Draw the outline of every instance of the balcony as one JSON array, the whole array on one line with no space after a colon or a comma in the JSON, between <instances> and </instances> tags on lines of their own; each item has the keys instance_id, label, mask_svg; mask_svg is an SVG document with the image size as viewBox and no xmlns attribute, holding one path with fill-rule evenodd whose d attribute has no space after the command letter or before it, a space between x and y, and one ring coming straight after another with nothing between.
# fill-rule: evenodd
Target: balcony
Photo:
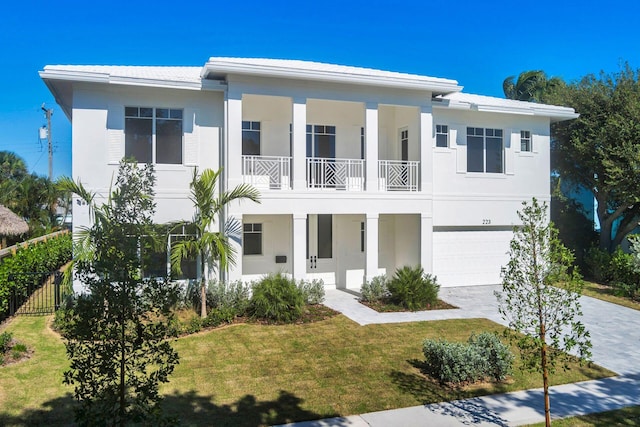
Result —
<instances>
[{"instance_id":1,"label":"balcony","mask_svg":"<svg viewBox=\"0 0 640 427\"><path fill-rule=\"evenodd\" d=\"M287 190L291 188L291 157L267 156L262 156L242 155L242 167L243 183L251 185L260 190Z\"/></svg>"},{"instance_id":2,"label":"balcony","mask_svg":"<svg viewBox=\"0 0 640 427\"><path fill-rule=\"evenodd\" d=\"M413 161L379 160L378 164L379 188L380 191L418 191L419 175L419 161Z\"/></svg>"},{"instance_id":3,"label":"balcony","mask_svg":"<svg viewBox=\"0 0 640 427\"><path fill-rule=\"evenodd\" d=\"M358 159L315 158L307 158L307 188L332 189L350 191L364 191L364 160Z\"/></svg>"}]
</instances>

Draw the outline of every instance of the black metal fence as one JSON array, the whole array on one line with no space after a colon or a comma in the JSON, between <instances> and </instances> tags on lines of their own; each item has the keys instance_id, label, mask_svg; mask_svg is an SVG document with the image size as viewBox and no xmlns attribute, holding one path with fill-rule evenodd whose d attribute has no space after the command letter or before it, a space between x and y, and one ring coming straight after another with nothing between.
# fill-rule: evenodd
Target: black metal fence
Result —
<instances>
[{"instance_id":1,"label":"black metal fence","mask_svg":"<svg viewBox=\"0 0 640 427\"><path fill-rule=\"evenodd\" d=\"M62 283L63 273L59 271L52 272L35 272L10 274L8 278L10 282L15 282L10 293L7 316L20 315L42 315L54 313L60 306L64 297L66 296L62 288ZM28 275L28 285L18 288L15 284L24 282Z\"/></svg>"}]
</instances>

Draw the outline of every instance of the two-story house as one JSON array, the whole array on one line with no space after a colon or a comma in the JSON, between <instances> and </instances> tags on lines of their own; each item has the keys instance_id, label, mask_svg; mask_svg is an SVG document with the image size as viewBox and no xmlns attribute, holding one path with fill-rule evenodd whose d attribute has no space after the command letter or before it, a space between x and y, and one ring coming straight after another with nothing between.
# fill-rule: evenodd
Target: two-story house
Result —
<instances>
[{"instance_id":1,"label":"two-story house","mask_svg":"<svg viewBox=\"0 0 640 427\"><path fill-rule=\"evenodd\" d=\"M242 235L235 238L239 261L228 271L228 279L251 280L270 272L285 271L297 278L322 278L327 285L358 288L364 280L406 265L420 265L437 276L443 286L500 283L500 267L506 264L509 243L521 203L535 197L543 201L550 200L550 123L577 117L573 109L462 93L455 80L362 68L292 60L240 58L211 58L203 67L47 66L39 73L72 123L72 174L92 190L105 196L121 158L134 156L140 163L154 163L157 171L157 223L192 218L194 208L188 197L193 168L224 168L223 189L249 182L261 191L261 202L230 205L225 219L242 223ZM88 224L87 208L74 202L74 228Z\"/></svg>"}]
</instances>

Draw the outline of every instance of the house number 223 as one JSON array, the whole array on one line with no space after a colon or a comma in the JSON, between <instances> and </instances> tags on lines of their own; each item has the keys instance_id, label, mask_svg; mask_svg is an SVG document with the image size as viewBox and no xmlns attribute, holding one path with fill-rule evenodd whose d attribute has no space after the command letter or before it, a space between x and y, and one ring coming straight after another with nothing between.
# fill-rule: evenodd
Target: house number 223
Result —
<instances>
[{"instance_id":1,"label":"house number 223","mask_svg":"<svg viewBox=\"0 0 640 427\"><path fill-rule=\"evenodd\" d=\"M489 219L483 219L482 222L483 225L489 225L491 224L491 220Z\"/></svg>"}]
</instances>

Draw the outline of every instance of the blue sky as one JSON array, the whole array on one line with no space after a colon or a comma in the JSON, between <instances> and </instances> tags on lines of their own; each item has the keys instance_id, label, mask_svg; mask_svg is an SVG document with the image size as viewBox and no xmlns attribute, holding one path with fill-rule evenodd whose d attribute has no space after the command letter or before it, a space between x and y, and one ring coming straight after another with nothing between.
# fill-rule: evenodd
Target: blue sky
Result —
<instances>
[{"instance_id":1,"label":"blue sky","mask_svg":"<svg viewBox=\"0 0 640 427\"><path fill-rule=\"evenodd\" d=\"M37 74L45 65L62 64L118 65L203 65L210 56L239 56L299 59L374 68L456 79L466 92L502 97L502 80L525 70L542 69L549 75L571 80L600 71L615 72L622 61L628 61L632 67L640 69L640 2L628 0L620 2L543 0L531 2L431 0L405 1L234 1L134 1L86 2L59 0L55 2L28 1L4 3L0 18L0 150L13 150L25 159L30 170L43 175L48 173L46 146L39 147L37 131L45 122L42 103L53 109L54 176L71 175L71 125Z\"/></svg>"}]
</instances>

